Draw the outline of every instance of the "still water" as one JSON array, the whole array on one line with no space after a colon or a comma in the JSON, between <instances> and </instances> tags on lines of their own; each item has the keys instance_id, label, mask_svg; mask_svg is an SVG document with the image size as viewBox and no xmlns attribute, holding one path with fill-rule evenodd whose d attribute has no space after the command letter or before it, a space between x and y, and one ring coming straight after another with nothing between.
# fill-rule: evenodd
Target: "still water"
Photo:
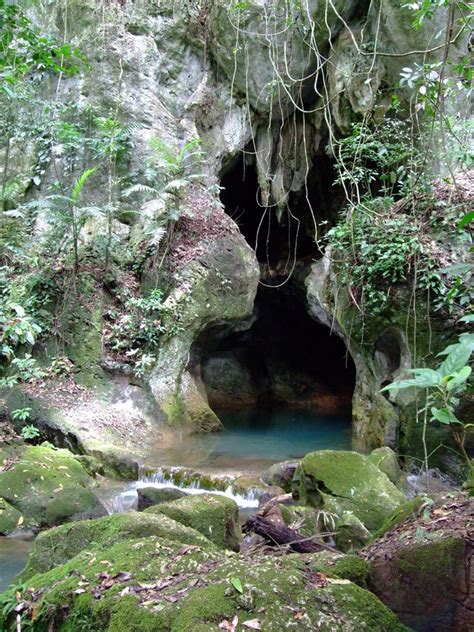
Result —
<instances>
[{"instance_id":1,"label":"still water","mask_svg":"<svg viewBox=\"0 0 474 632\"><path fill-rule=\"evenodd\" d=\"M26 564L29 553L33 543L32 540L26 540L18 538L8 537L0 537L0 592L4 591L13 580L16 575L22 571Z\"/></svg>"},{"instance_id":2,"label":"still water","mask_svg":"<svg viewBox=\"0 0 474 632\"><path fill-rule=\"evenodd\" d=\"M336 415L319 415L312 411L300 409L284 409L280 408L266 409L255 409L227 410L216 411L225 428L222 432L188 436L180 440L174 440L172 445L152 450L147 456L147 465L158 467L167 466L178 466L194 467L207 472L260 474L275 462L301 457L308 452L323 449L331 449L342 450L351 448L351 422L350 411Z\"/></svg>"}]
</instances>

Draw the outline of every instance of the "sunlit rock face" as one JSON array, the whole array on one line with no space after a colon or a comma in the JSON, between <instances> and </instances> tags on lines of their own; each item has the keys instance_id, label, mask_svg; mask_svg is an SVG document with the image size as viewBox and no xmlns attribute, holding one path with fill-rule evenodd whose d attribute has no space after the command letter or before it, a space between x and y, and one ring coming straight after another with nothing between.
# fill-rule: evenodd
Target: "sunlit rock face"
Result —
<instances>
[{"instance_id":1,"label":"sunlit rock face","mask_svg":"<svg viewBox=\"0 0 474 632\"><path fill-rule=\"evenodd\" d=\"M110 114L131 127L131 151L119 177L142 176L151 153L149 140L159 138L177 152L196 138L203 153L199 170L204 176L181 200L181 215L164 265L151 258L146 263L145 285L166 287L164 320L169 324L167 337L162 340L157 362L148 383L159 421L187 431L219 429L221 423L209 405L208 395L222 405L223 375L236 384L229 389L235 404L256 404L268 388L250 375L249 363L239 363L234 349L229 360L218 347L221 341L235 334L252 337L258 319L257 290L260 281L275 288L288 277L306 315L342 341L353 366L347 374L347 383L336 405L353 397L354 436L357 447L397 446L401 434L408 445L412 430L401 430L399 411L380 392L380 387L413 365L401 317L370 324L370 341L359 342L351 324L354 307L340 289L340 283L320 240L322 222L334 223L347 198L335 184L334 158L326 150L330 137L348 133L353 122L371 110L381 118L388 108L389 87L397 83L404 58L386 56L424 48L429 34L434 48L442 42L443 8L435 21L414 32L408 10L395 3L332 2L326 5L311 0L295 3L253 0L244 3L139 1L109 4L89 0L31 8L31 16L44 32L65 37L83 50L91 65L75 76L56 78L43 88L59 102L95 107L104 117ZM293 377L297 374L310 404L330 406L334 391L326 389L317 372L325 369L316 353L313 365L294 368L269 354L267 371L273 378L273 400L295 403L299 396ZM153 207L135 198L119 198L114 230L123 248L149 231L160 212L166 212L168 200L159 198ZM28 199L44 193L63 157L55 151L39 191L26 185L38 156L34 146L20 153L13 142L13 155L19 180ZM85 203L106 204L106 177L98 176L85 193ZM101 361L101 339L96 335L87 358L93 376ZM41 239L48 219L40 211L36 220L36 239ZM88 225L85 240L105 230L101 223ZM451 50L454 60L463 46L462 37ZM268 211L259 237L261 206ZM308 349L318 339L308 331ZM215 332L214 357L208 338ZM125 221L121 215L132 208L134 214ZM375 40L380 57L371 56ZM283 335L273 323L275 340ZM219 198L219 184L227 187ZM247 206L243 220L240 215L243 205ZM159 436L155 427L148 436Z\"/></svg>"}]
</instances>

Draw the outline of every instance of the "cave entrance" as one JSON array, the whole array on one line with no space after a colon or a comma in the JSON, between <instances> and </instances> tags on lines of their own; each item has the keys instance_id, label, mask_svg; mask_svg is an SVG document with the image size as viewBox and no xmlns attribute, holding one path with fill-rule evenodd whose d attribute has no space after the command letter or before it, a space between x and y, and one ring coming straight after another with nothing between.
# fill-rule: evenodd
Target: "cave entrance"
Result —
<instances>
[{"instance_id":1,"label":"cave entrance","mask_svg":"<svg viewBox=\"0 0 474 632\"><path fill-rule=\"evenodd\" d=\"M201 348L200 373L210 405L222 421L231 438L229 450L237 452L244 450L260 457L262 449L268 457L278 460L295 457L315 449L332 448L349 449L351 438L351 404L355 383L355 368L351 357L341 339L309 316L304 302L290 285L280 289L261 287L257 294L253 324L250 328L225 335L209 331Z\"/></svg>"},{"instance_id":2,"label":"cave entrance","mask_svg":"<svg viewBox=\"0 0 474 632\"><path fill-rule=\"evenodd\" d=\"M355 384L355 369L353 361L343 341L327 327L316 322L308 315L304 301L290 288L259 288L255 304L254 324L248 330L231 333L224 338L206 337L215 341L213 345L208 345L201 359L201 374L211 407L219 408L290 406L306 408L327 413L349 412Z\"/></svg>"},{"instance_id":3,"label":"cave entrance","mask_svg":"<svg viewBox=\"0 0 474 632\"><path fill-rule=\"evenodd\" d=\"M255 252L259 262L268 264L273 268L285 261L309 261L320 257L321 253L315 241L315 218L317 218L319 238L332 225L344 203L344 193L340 186L335 185L336 173L332 160L324 154L313 156L312 165L308 172L305 186L289 195L287 207L283 210L281 220L277 220L275 208L271 207L267 208L262 203L256 167L252 159L235 158L223 172L221 179L221 200L227 214L233 218L247 242Z\"/></svg>"}]
</instances>

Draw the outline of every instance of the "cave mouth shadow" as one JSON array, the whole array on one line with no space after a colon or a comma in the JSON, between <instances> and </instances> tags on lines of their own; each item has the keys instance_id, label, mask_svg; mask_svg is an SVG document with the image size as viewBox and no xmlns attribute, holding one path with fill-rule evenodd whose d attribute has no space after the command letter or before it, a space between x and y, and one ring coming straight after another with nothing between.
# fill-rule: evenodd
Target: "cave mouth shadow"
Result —
<instances>
[{"instance_id":1,"label":"cave mouth shadow","mask_svg":"<svg viewBox=\"0 0 474 632\"><path fill-rule=\"evenodd\" d=\"M227 165L220 177L221 190L220 197L226 213L235 221L250 247L254 250L260 263L276 264L285 260L320 258L321 252L316 241L316 237L320 238L335 222L345 199L342 187L336 183L337 175L333 160L324 153L313 156L311 166L308 170L306 182L300 189L289 193L286 206L278 221L275 207L263 205L256 167L252 157L235 156ZM317 218L317 230L315 224Z\"/></svg>"},{"instance_id":2,"label":"cave mouth shadow","mask_svg":"<svg viewBox=\"0 0 474 632\"><path fill-rule=\"evenodd\" d=\"M343 416L350 420L356 372L354 363L343 341L327 327L316 322L308 314L305 304L292 289L291 285L280 289L260 287L256 298L253 324L247 330L228 333L215 329L204 332L196 344L200 374L210 405L215 411L245 409L257 409L268 410L274 408L304 409L318 415Z\"/></svg>"}]
</instances>

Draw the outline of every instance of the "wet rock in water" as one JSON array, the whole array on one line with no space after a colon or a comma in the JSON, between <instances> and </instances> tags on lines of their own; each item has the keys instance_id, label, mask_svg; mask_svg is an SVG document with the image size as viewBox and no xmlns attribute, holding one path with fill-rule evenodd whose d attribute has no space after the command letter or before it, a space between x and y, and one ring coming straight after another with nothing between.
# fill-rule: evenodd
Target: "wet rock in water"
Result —
<instances>
[{"instance_id":1,"label":"wet rock in water","mask_svg":"<svg viewBox=\"0 0 474 632\"><path fill-rule=\"evenodd\" d=\"M5 520L10 516L9 523L4 522L1 532L8 533L13 532L12 521L14 515L8 507L13 507L20 515L15 526L24 528L53 526L68 521L105 515L105 510L91 490L97 484L94 480L68 450L55 450L48 446L41 446L19 446L15 449L0 449L0 461L7 461L8 467L0 472L0 498L6 501Z\"/></svg>"},{"instance_id":2,"label":"wet rock in water","mask_svg":"<svg viewBox=\"0 0 474 632\"><path fill-rule=\"evenodd\" d=\"M369 460L388 476L392 483L396 485L399 480L402 473L396 454L390 447L386 446L384 447L374 449L368 456Z\"/></svg>"},{"instance_id":3,"label":"wet rock in water","mask_svg":"<svg viewBox=\"0 0 474 632\"><path fill-rule=\"evenodd\" d=\"M103 550L84 550L68 562L43 574L34 575L25 583L25 591L17 596L14 588L0 597L0 628L8 632L16 629L16 613L3 607L18 598L23 622L27 623L34 617L35 629L73 629L79 619L84 629L105 630L173 630L185 632L218 632L223 629L231 629L231 621L238 622L239 628L277 631L295 628L299 630L345 630L355 632L362 629L374 632L402 632L407 630L376 596L352 582L349 577L363 582L367 573L365 561L327 555L292 555L279 558L260 556L248 558L225 554L211 545L185 545L176 540L149 536L122 541Z\"/></svg>"},{"instance_id":4,"label":"wet rock in water","mask_svg":"<svg viewBox=\"0 0 474 632\"><path fill-rule=\"evenodd\" d=\"M232 489L233 493L248 499L252 498L262 500L264 496L268 500L276 496L283 494L285 490L278 486L274 485L269 485L261 478L257 476L247 475L243 475L235 479L232 484Z\"/></svg>"},{"instance_id":5,"label":"wet rock in water","mask_svg":"<svg viewBox=\"0 0 474 632\"><path fill-rule=\"evenodd\" d=\"M307 454L302 460L295 473L292 484L293 493L304 502L339 517L346 512L352 512L370 532L380 527L388 516L405 501L405 497L393 484L385 474L366 457L358 453L347 451L324 450Z\"/></svg>"},{"instance_id":6,"label":"wet rock in water","mask_svg":"<svg viewBox=\"0 0 474 632\"><path fill-rule=\"evenodd\" d=\"M137 489L138 499L138 503L137 507L138 511L142 511L152 506L167 502L176 500L187 495L186 492L173 488L165 488L159 489L155 487L144 487Z\"/></svg>"},{"instance_id":7,"label":"wet rock in water","mask_svg":"<svg viewBox=\"0 0 474 632\"><path fill-rule=\"evenodd\" d=\"M163 514L198 531L220 548L238 551L240 546L241 534L239 520L238 507L234 501L223 496L210 494L201 494L194 496L188 496L172 502L162 503L146 510L145 513Z\"/></svg>"},{"instance_id":8,"label":"wet rock in water","mask_svg":"<svg viewBox=\"0 0 474 632\"><path fill-rule=\"evenodd\" d=\"M263 480L269 485L274 485L282 488L288 493L291 489L291 484L295 471L299 464L299 461L285 461L276 463L269 468L262 476Z\"/></svg>"},{"instance_id":9,"label":"wet rock in water","mask_svg":"<svg viewBox=\"0 0 474 632\"><path fill-rule=\"evenodd\" d=\"M399 616L401 621L415 630L443 632L474 629L474 574L472 533L474 528L474 500L460 495L454 498L448 495L423 508L420 513L410 516L361 552L371 566L370 587L379 598Z\"/></svg>"},{"instance_id":10,"label":"wet rock in water","mask_svg":"<svg viewBox=\"0 0 474 632\"><path fill-rule=\"evenodd\" d=\"M84 550L93 551L99 551L126 540L154 536L159 539L172 539L183 544L214 548L210 541L197 531L178 522L162 514L155 514L131 512L122 514L117 514L93 520L80 521L58 527L42 532L35 541L27 566L22 574L22 578L26 579L38 573L43 573L71 559Z\"/></svg>"}]
</instances>

